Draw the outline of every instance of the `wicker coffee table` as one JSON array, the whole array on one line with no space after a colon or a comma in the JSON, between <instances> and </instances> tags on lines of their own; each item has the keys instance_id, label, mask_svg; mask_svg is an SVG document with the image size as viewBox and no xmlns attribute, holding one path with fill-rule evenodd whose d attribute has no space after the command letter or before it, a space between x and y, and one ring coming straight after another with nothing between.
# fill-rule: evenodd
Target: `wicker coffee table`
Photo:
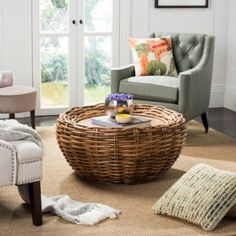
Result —
<instances>
[{"instance_id":1,"label":"wicker coffee table","mask_svg":"<svg viewBox=\"0 0 236 236\"><path fill-rule=\"evenodd\" d=\"M91 117L105 115L103 103L95 106L77 107L72 109L60 115L57 121L57 127L56 131L58 144L67 161L79 176L91 179L101 180L113 183L125 183L144 182L151 181L162 175L174 164L180 153L186 138L186 128L185 121L182 115L174 111L159 106L145 105L134 105L133 112L134 115L148 117L152 120L150 127L112 128L97 126L91 124Z\"/></svg>"}]
</instances>

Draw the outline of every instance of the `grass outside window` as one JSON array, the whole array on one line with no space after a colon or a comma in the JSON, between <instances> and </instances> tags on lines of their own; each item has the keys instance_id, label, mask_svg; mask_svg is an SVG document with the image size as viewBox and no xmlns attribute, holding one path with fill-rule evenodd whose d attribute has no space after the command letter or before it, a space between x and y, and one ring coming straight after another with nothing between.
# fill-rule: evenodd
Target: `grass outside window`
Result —
<instances>
[{"instance_id":1,"label":"grass outside window","mask_svg":"<svg viewBox=\"0 0 236 236\"><path fill-rule=\"evenodd\" d=\"M56 81L53 82L41 83L41 104L44 104L44 107L59 107L68 106L69 100L69 96L68 83ZM84 93L85 97L86 105L96 104L97 103L104 102L105 98L110 92L110 86L95 86L93 87L85 87Z\"/></svg>"}]
</instances>

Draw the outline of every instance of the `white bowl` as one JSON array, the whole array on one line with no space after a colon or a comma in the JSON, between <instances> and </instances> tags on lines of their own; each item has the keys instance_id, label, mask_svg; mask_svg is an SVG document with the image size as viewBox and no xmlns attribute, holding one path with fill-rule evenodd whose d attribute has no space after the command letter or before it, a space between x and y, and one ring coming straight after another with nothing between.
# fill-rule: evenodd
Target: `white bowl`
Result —
<instances>
[{"instance_id":1,"label":"white bowl","mask_svg":"<svg viewBox=\"0 0 236 236\"><path fill-rule=\"evenodd\" d=\"M131 115L129 114L116 114L116 118L115 116L117 122L123 124L128 123L131 119Z\"/></svg>"}]
</instances>

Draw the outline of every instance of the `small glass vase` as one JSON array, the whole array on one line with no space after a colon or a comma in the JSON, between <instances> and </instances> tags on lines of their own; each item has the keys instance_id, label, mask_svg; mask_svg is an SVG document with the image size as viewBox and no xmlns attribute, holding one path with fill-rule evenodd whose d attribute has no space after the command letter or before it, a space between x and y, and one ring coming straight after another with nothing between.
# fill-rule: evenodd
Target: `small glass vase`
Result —
<instances>
[{"instance_id":1,"label":"small glass vase","mask_svg":"<svg viewBox=\"0 0 236 236\"><path fill-rule=\"evenodd\" d=\"M116 114L131 114L132 111L133 99L129 99L124 101L114 100L112 100L106 99L105 104L105 109L106 113L111 119L115 119Z\"/></svg>"}]
</instances>

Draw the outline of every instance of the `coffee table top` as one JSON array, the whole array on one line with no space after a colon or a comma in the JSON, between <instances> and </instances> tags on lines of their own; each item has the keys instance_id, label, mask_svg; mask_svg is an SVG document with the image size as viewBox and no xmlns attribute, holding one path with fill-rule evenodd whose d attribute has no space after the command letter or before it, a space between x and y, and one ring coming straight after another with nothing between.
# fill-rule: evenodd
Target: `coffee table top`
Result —
<instances>
[{"instance_id":1,"label":"coffee table top","mask_svg":"<svg viewBox=\"0 0 236 236\"><path fill-rule=\"evenodd\" d=\"M91 118L87 118L82 120L77 123L79 125L89 127L97 128L101 127L106 128L111 128L113 127L109 127L98 125L92 124L92 116ZM150 118L151 122L150 125L153 126L161 125L165 125L165 122L162 120L154 118ZM135 127L135 125L131 125L131 126L128 125L124 127L127 128L125 129ZM140 117L141 118L146 116L142 116L132 115L132 117L136 117L138 118ZM125 128L123 127L118 127L114 126L113 128ZM137 125L138 128L141 128L142 126ZM147 127L146 125L145 127Z\"/></svg>"},{"instance_id":2,"label":"coffee table top","mask_svg":"<svg viewBox=\"0 0 236 236\"><path fill-rule=\"evenodd\" d=\"M78 127L84 127L93 129L129 129L136 128L134 125L130 126L120 127L108 127L97 125L92 124L91 119L98 116L105 116L104 104L99 104L97 105L91 106L77 107L73 108L65 113L60 115L69 123L75 125ZM139 117L148 117L151 121L151 127L166 127L170 125L173 125L179 122L184 122L184 118L181 114L167 108L159 106L148 105L134 104L132 116ZM147 126L143 127L138 125L137 128L143 128L147 128Z\"/></svg>"}]
</instances>

